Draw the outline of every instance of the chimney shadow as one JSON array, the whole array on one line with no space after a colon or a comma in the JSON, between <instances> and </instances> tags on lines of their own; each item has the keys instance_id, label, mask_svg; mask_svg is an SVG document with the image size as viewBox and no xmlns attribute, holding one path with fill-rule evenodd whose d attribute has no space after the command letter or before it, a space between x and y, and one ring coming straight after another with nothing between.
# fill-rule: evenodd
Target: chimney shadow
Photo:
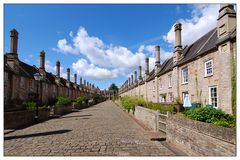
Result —
<instances>
[{"instance_id":1,"label":"chimney shadow","mask_svg":"<svg viewBox=\"0 0 240 160\"><path fill-rule=\"evenodd\" d=\"M4 137L4 140L18 139L25 138L36 137L40 136L44 136L53 135L66 133L71 131L73 130L55 130L57 131L53 131L43 132L30 134L22 135L12 136Z\"/></svg>"}]
</instances>

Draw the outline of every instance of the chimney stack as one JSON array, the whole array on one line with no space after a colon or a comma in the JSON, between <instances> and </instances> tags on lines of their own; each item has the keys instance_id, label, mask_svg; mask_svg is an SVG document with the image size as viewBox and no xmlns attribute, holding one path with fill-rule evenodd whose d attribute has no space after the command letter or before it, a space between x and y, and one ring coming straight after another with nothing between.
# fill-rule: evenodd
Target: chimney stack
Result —
<instances>
[{"instance_id":1,"label":"chimney stack","mask_svg":"<svg viewBox=\"0 0 240 160\"><path fill-rule=\"evenodd\" d=\"M155 65L160 65L160 46L158 44L156 47L155 45L156 57Z\"/></svg>"},{"instance_id":2,"label":"chimney stack","mask_svg":"<svg viewBox=\"0 0 240 160\"><path fill-rule=\"evenodd\" d=\"M129 76L128 80L129 84L128 85L130 88L131 84L131 78Z\"/></svg>"},{"instance_id":3,"label":"chimney stack","mask_svg":"<svg viewBox=\"0 0 240 160\"><path fill-rule=\"evenodd\" d=\"M70 68L67 68L67 81L70 82Z\"/></svg>"},{"instance_id":4,"label":"chimney stack","mask_svg":"<svg viewBox=\"0 0 240 160\"><path fill-rule=\"evenodd\" d=\"M141 74L142 70L141 66L139 66L138 69L138 79L141 80L142 80L142 72Z\"/></svg>"},{"instance_id":5,"label":"chimney stack","mask_svg":"<svg viewBox=\"0 0 240 160\"><path fill-rule=\"evenodd\" d=\"M10 54L14 54L17 55L18 53L17 54L18 46L18 33L16 29L12 29L10 32Z\"/></svg>"},{"instance_id":6,"label":"chimney stack","mask_svg":"<svg viewBox=\"0 0 240 160\"><path fill-rule=\"evenodd\" d=\"M131 76L131 84L132 86L134 82L133 79L133 73Z\"/></svg>"},{"instance_id":7,"label":"chimney stack","mask_svg":"<svg viewBox=\"0 0 240 160\"><path fill-rule=\"evenodd\" d=\"M60 78L60 61L57 61L56 64L56 77L59 78Z\"/></svg>"},{"instance_id":8,"label":"chimney stack","mask_svg":"<svg viewBox=\"0 0 240 160\"><path fill-rule=\"evenodd\" d=\"M134 77L135 81L134 79L136 85L137 83L137 71L134 71Z\"/></svg>"},{"instance_id":9,"label":"chimney stack","mask_svg":"<svg viewBox=\"0 0 240 160\"><path fill-rule=\"evenodd\" d=\"M145 73L146 79L149 75L149 58L146 58L145 61Z\"/></svg>"},{"instance_id":10,"label":"chimney stack","mask_svg":"<svg viewBox=\"0 0 240 160\"><path fill-rule=\"evenodd\" d=\"M40 53L40 69L45 70L45 52L42 50Z\"/></svg>"},{"instance_id":11,"label":"chimney stack","mask_svg":"<svg viewBox=\"0 0 240 160\"><path fill-rule=\"evenodd\" d=\"M75 72L74 77L74 83L77 84L77 74Z\"/></svg>"},{"instance_id":12,"label":"chimney stack","mask_svg":"<svg viewBox=\"0 0 240 160\"><path fill-rule=\"evenodd\" d=\"M82 86L82 77L80 77L80 86Z\"/></svg>"},{"instance_id":13,"label":"chimney stack","mask_svg":"<svg viewBox=\"0 0 240 160\"><path fill-rule=\"evenodd\" d=\"M84 87L86 87L86 80L84 80Z\"/></svg>"},{"instance_id":14,"label":"chimney stack","mask_svg":"<svg viewBox=\"0 0 240 160\"><path fill-rule=\"evenodd\" d=\"M182 24L180 22L176 22L175 26L174 24L175 38L175 51L180 50L182 50L182 40L181 36Z\"/></svg>"}]
</instances>

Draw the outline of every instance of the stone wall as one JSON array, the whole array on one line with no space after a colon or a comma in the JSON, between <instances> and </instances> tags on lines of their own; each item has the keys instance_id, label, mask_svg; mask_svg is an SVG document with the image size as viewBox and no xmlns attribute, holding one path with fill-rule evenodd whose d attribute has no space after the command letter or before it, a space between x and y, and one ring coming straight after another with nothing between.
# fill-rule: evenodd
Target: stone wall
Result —
<instances>
[{"instance_id":1,"label":"stone wall","mask_svg":"<svg viewBox=\"0 0 240 160\"><path fill-rule=\"evenodd\" d=\"M157 111L151 110L140 106L136 106L135 108L134 117L138 120L142 122L145 126L154 131L157 131Z\"/></svg>"},{"instance_id":2,"label":"stone wall","mask_svg":"<svg viewBox=\"0 0 240 160\"><path fill-rule=\"evenodd\" d=\"M14 112L4 112L4 129L15 129L27 126L35 123L34 118L36 114L36 111L16 111ZM39 110L39 121L43 121L48 119L50 114L50 111Z\"/></svg>"},{"instance_id":3,"label":"stone wall","mask_svg":"<svg viewBox=\"0 0 240 160\"><path fill-rule=\"evenodd\" d=\"M236 130L234 129L218 126L202 122L192 120L182 117L178 115L171 115L167 120L167 125L166 129L167 133L167 142L170 142L183 149L183 151L189 155L196 156L236 156Z\"/></svg>"}]
</instances>

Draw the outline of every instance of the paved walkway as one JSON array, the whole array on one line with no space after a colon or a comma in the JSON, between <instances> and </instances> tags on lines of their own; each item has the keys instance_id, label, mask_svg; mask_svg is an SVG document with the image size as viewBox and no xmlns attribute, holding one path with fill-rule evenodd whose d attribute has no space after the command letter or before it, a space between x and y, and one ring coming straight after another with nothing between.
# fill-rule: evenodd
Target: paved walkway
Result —
<instances>
[{"instance_id":1,"label":"paved walkway","mask_svg":"<svg viewBox=\"0 0 240 160\"><path fill-rule=\"evenodd\" d=\"M45 122L34 125L24 129L14 131L4 135L4 155L7 156L13 155L18 156L59 156L115 156L137 156L146 155L170 156L175 154L165 147L159 142L151 141L148 133L123 111L112 102L110 100L97 105L54 119L49 120Z\"/></svg>"}]
</instances>

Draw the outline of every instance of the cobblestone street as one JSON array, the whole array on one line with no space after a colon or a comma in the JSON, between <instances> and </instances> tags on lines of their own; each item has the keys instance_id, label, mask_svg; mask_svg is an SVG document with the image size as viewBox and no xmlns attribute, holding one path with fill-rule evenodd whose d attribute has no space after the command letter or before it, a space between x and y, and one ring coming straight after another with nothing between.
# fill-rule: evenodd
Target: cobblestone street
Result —
<instances>
[{"instance_id":1,"label":"cobblestone street","mask_svg":"<svg viewBox=\"0 0 240 160\"><path fill-rule=\"evenodd\" d=\"M4 137L4 155L7 156L50 156L106 156L136 156L147 155L170 156L175 154L159 142L150 140L149 134L128 115L118 107L112 101L107 101L85 109L83 109L61 117L49 120L45 122L6 134Z\"/></svg>"}]
</instances>

